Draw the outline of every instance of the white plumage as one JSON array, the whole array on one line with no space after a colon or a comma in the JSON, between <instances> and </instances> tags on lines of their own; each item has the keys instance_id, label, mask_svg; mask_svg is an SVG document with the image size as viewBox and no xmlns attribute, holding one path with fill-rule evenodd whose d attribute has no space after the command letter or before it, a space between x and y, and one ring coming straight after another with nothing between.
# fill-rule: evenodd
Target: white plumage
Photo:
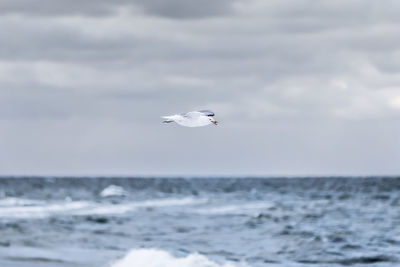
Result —
<instances>
[{"instance_id":1,"label":"white plumage","mask_svg":"<svg viewBox=\"0 0 400 267\"><path fill-rule=\"evenodd\" d=\"M180 125L188 127L197 127L204 126L212 124L216 125L219 123L212 117L215 115L213 111L207 110L203 110L199 111L193 111L186 113L182 114L178 114L166 116L161 117L165 119L164 123L168 123L175 122Z\"/></svg>"}]
</instances>

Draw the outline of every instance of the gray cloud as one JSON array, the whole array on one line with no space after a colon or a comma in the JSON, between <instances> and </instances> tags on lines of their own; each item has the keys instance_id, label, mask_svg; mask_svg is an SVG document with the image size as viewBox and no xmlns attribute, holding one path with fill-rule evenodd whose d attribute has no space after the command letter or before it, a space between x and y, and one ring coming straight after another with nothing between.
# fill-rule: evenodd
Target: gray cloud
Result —
<instances>
[{"instance_id":1,"label":"gray cloud","mask_svg":"<svg viewBox=\"0 0 400 267\"><path fill-rule=\"evenodd\" d=\"M400 22L395 11L399 4L395 0L382 5L374 1L253 1L112 1L43 1L39 5L31 1L1 1L0 31L3 36L0 46L0 171L4 173L115 174L316 174L393 174L398 172L399 151L400 81L398 44L400 40L397 33ZM159 115L202 108L214 109L221 123L220 127L193 130L160 124ZM199 167L201 161L207 168Z\"/></svg>"},{"instance_id":2,"label":"gray cloud","mask_svg":"<svg viewBox=\"0 0 400 267\"><path fill-rule=\"evenodd\" d=\"M5 0L0 3L1 14L22 14L39 16L76 15L101 16L109 16L116 12L122 8L132 9L143 12L147 14L152 15L178 19L193 18L201 18L230 13L233 1L225 0L208 0L204 1L186 0L172 0L168 1L156 0L142 0L130 1L126 0L106 1L102 0L96 1L86 1L84 2L76 0L67 1L61 0L44 0L39 5L36 1L30 0L17 1Z\"/></svg>"},{"instance_id":3,"label":"gray cloud","mask_svg":"<svg viewBox=\"0 0 400 267\"><path fill-rule=\"evenodd\" d=\"M227 0L207 0L203 1L189 0L169 0L171 1L153 0L149 1L145 0L138 0L137 4L141 6L147 14L151 14L160 16L164 16L170 18L199 18L208 17L226 14L231 13L232 9L231 5L235 1Z\"/></svg>"},{"instance_id":4,"label":"gray cloud","mask_svg":"<svg viewBox=\"0 0 400 267\"><path fill-rule=\"evenodd\" d=\"M75 0L68 1L58 0L53 1L49 0L44 0L39 5L36 1L32 0L13 1L11 0L3 0L0 4L0 9L3 14L19 14L43 16L72 15L106 15L116 11L113 9L130 1L121 0L113 1L113 4L110 4L105 1L85 1L83 2Z\"/></svg>"}]
</instances>

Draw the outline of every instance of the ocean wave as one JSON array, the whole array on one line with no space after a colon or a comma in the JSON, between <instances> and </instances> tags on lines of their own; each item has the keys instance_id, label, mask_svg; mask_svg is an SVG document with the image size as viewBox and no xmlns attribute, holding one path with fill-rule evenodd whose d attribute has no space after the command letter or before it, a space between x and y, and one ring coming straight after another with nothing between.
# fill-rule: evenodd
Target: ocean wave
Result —
<instances>
[{"instance_id":1,"label":"ocean wave","mask_svg":"<svg viewBox=\"0 0 400 267\"><path fill-rule=\"evenodd\" d=\"M229 214L233 215L252 214L258 211L266 210L267 209L275 207L274 203L265 201L259 201L261 202L256 202L241 204L243 203L239 204L222 205L213 207L201 208L196 211L201 214L221 215L225 215Z\"/></svg>"},{"instance_id":2,"label":"ocean wave","mask_svg":"<svg viewBox=\"0 0 400 267\"><path fill-rule=\"evenodd\" d=\"M123 258L110 265L110 267L144 267L142 266L151 267L163 267L167 266L182 267L248 267L247 263L239 263L229 262L219 263L212 261L206 257L202 255L196 253L190 254L185 257L174 257L169 253L163 250L155 249L133 249Z\"/></svg>"},{"instance_id":3,"label":"ocean wave","mask_svg":"<svg viewBox=\"0 0 400 267\"><path fill-rule=\"evenodd\" d=\"M89 202L79 201L73 202L67 202L63 203L38 205L24 206L14 206L0 207L0 217L5 218L41 218L51 216L51 215L64 213L65 214L70 214L75 211L83 209L87 209L91 206Z\"/></svg>"},{"instance_id":4,"label":"ocean wave","mask_svg":"<svg viewBox=\"0 0 400 267\"><path fill-rule=\"evenodd\" d=\"M187 197L183 198L176 198L158 199L145 201L135 204L139 207L157 207L172 206L193 205L200 204L204 204L208 202L209 201L205 198L200 198Z\"/></svg>"},{"instance_id":5,"label":"ocean wave","mask_svg":"<svg viewBox=\"0 0 400 267\"><path fill-rule=\"evenodd\" d=\"M189 197L185 198L174 198L158 199L117 204L99 203L83 201L70 201L48 204L44 202L25 199L12 200L8 199L7 201L4 200L3 205L0 204L0 218L43 218L52 216L73 215L115 215L122 214L142 208L154 208L161 207L194 205L199 204L206 203L208 199L197 199Z\"/></svg>"},{"instance_id":6,"label":"ocean wave","mask_svg":"<svg viewBox=\"0 0 400 267\"><path fill-rule=\"evenodd\" d=\"M89 209L78 210L73 213L73 215L102 215L123 214L127 212L134 211L141 208L154 208L163 207L182 206L200 204L208 202L206 199L196 199L189 197L185 198L173 198L165 199L151 200L121 204L114 204L102 205L94 206Z\"/></svg>"},{"instance_id":7,"label":"ocean wave","mask_svg":"<svg viewBox=\"0 0 400 267\"><path fill-rule=\"evenodd\" d=\"M100 196L103 197L109 197L120 196L124 196L128 195L128 192L122 187L114 185L111 185L105 188L100 192Z\"/></svg>"},{"instance_id":8,"label":"ocean wave","mask_svg":"<svg viewBox=\"0 0 400 267\"><path fill-rule=\"evenodd\" d=\"M0 199L0 206L25 206L42 204L43 202L44 201L28 199L11 197L7 197L7 198Z\"/></svg>"}]
</instances>

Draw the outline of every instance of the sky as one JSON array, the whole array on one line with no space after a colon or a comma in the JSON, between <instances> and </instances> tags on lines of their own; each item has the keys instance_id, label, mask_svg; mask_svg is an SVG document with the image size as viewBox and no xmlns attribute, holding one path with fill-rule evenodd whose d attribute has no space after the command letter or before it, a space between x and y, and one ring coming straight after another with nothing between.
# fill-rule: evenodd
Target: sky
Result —
<instances>
[{"instance_id":1,"label":"sky","mask_svg":"<svg viewBox=\"0 0 400 267\"><path fill-rule=\"evenodd\" d=\"M117 0L113 1L43 0L0 0L0 175L34 175L215 176L400 175L400 15L400 1L354 0L245 0ZM162 124L160 116L199 109L212 109L221 124L198 128L187 128L172 124Z\"/></svg>"}]
</instances>

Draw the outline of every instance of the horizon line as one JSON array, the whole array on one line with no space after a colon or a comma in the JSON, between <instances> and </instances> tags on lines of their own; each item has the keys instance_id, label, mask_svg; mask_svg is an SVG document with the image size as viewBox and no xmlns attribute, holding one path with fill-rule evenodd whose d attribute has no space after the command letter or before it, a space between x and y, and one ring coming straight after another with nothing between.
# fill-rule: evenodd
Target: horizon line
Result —
<instances>
[{"instance_id":1,"label":"horizon line","mask_svg":"<svg viewBox=\"0 0 400 267\"><path fill-rule=\"evenodd\" d=\"M158 178L173 179L171 178L180 179L190 179L213 178L219 179L224 178L230 178L243 179L247 178L254 179L262 179L285 178L400 178L400 174L377 174L355 175L356 174L348 175L343 175L335 174L337 175L325 174L295 175L250 175L252 174L244 175L155 175L157 174L151 175L148 174L144 175L139 174L125 175L117 175L119 174L107 175L103 174L99 175L65 175L59 174L55 175L47 174L0 174L0 179L9 178L76 178L127 178L125 179L134 178L143 178L145 179Z\"/></svg>"}]
</instances>

